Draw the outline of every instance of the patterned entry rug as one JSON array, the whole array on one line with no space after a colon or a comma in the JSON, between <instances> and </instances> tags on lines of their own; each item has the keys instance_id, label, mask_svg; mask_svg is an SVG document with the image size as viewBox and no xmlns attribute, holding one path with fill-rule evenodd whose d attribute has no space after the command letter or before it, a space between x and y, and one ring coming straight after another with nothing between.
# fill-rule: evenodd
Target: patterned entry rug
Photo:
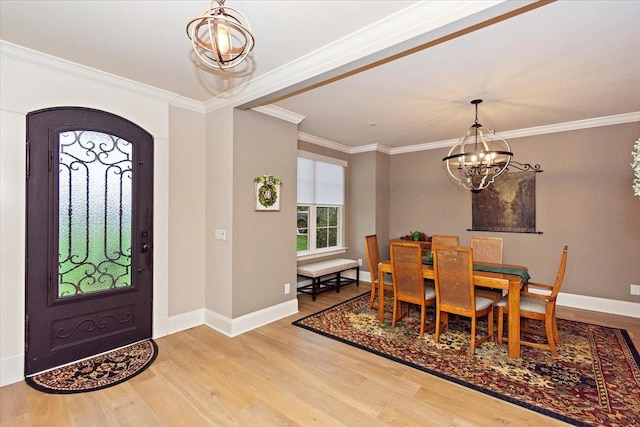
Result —
<instances>
[{"instance_id":1,"label":"patterned entry rug","mask_svg":"<svg viewBox=\"0 0 640 427\"><path fill-rule=\"evenodd\" d=\"M478 347L474 356L468 354L470 327L469 320L451 318L448 330L441 336L440 343L436 344L432 332L426 332L423 338L419 337L419 310L414 308L409 318L400 320L394 330L388 322L382 325L377 320L377 310L368 310L369 292L297 321L293 324L442 378L574 425L640 426L640 357L627 332L623 330L566 320L558 319L559 332L562 343L559 347L559 357L554 359L548 351L522 346L522 357L517 359L507 358L507 345L488 342ZM486 333L486 322L479 322L480 333ZM434 311L429 311L430 321L434 321Z\"/></svg>"},{"instance_id":2,"label":"patterned entry rug","mask_svg":"<svg viewBox=\"0 0 640 427\"><path fill-rule=\"evenodd\" d=\"M157 345L151 338L116 350L37 374L25 379L28 385L42 392L57 394L67 394L93 391L109 387L123 382L139 374L152 364L158 353Z\"/></svg>"}]
</instances>

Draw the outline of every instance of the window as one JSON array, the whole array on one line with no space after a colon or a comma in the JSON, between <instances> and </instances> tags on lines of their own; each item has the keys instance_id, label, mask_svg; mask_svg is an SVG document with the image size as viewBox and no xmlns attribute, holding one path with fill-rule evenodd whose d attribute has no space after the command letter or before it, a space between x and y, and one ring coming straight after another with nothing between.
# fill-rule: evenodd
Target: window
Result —
<instances>
[{"instance_id":1,"label":"window","mask_svg":"<svg viewBox=\"0 0 640 427\"><path fill-rule=\"evenodd\" d=\"M297 247L298 255L304 255L329 251L343 248L344 188L344 171L346 162L307 153L302 154L298 157L297 230Z\"/></svg>"}]
</instances>

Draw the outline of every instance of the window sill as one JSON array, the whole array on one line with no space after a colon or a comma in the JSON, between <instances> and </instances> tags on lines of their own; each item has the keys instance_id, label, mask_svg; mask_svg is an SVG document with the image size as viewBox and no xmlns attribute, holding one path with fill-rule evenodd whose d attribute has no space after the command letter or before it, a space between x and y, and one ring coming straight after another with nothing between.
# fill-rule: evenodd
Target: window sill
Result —
<instances>
[{"instance_id":1,"label":"window sill","mask_svg":"<svg viewBox=\"0 0 640 427\"><path fill-rule=\"evenodd\" d=\"M328 250L310 252L302 253L297 256L297 261L301 261L318 258L330 256L345 253L348 249L346 246L341 248L332 248Z\"/></svg>"}]
</instances>

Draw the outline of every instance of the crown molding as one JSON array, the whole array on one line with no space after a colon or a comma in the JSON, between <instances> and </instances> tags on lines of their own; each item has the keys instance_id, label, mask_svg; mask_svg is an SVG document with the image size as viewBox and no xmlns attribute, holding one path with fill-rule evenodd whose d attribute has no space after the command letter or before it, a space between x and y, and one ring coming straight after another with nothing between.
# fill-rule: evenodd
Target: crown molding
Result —
<instances>
[{"instance_id":1,"label":"crown molding","mask_svg":"<svg viewBox=\"0 0 640 427\"><path fill-rule=\"evenodd\" d=\"M203 102L198 101L188 98L180 96L177 96L174 100L170 102L171 105L176 107L193 111L198 113L205 114L205 107Z\"/></svg>"},{"instance_id":2,"label":"crown molding","mask_svg":"<svg viewBox=\"0 0 640 427\"><path fill-rule=\"evenodd\" d=\"M141 95L158 99L167 102L173 102L178 96L177 94L157 88L96 69L82 65L47 54L2 40L0 40L0 56L54 71L74 76L75 77L114 87Z\"/></svg>"},{"instance_id":3,"label":"crown molding","mask_svg":"<svg viewBox=\"0 0 640 427\"><path fill-rule=\"evenodd\" d=\"M118 88L144 96L155 98L177 107L205 114L204 102L194 100L132 80L60 58L5 41L0 39L0 56L43 68L102 84Z\"/></svg>"},{"instance_id":4,"label":"crown molding","mask_svg":"<svg viewBox=\"0 0 640 427\"><path fill-rule=\"evenodd\" d=\"M350 147L350 154L354 154L367 152L376 151L387 154L391 154L391 148L387 146L381 144L372 144L355 147Z\"/></svg>"},{"instance_id":5,"label":"crown molding","mask_svg":"<svg viewBox=\"0 0 640 427\"><path fill-rule=\"evenodd\" d=\"M433 149L444 148L450 147L456 144L460 140L456 139L448 139L450 140L445 140L427 143L417 144L408 146L392 148L390 153L391 155L422 151L433 150Z\"/></svg>"},{"instance_id":6,"label":"crown molding","mask_svg":"<svg viewBox=\"0 0 640 427\"><path fill-rule=\"evenodd\" d=\"M298 139L307 142L327 148L346 153L351 154L352 147L350 147L319 137L315 136L302 132L298 132Z\"/></svg>"},{"instance_id":7,"label":"crown molding","mask_svg":"<svg viewBox=\"0 0 640 427\"><path fill-rule=\"evenodd\" d=\"M273 105L268 105L266 106L255 107L251 109L258 112L259 112L293 123L297 125L301 123L306 117L302 115L298 114L277 106Z\"/></svg>"},{"instance_id":8,"label":"crown molding","mask_svg":"<svg viewBox=\"0 0 640 427\"><path fill-rule=\"evenodd\" d=\"M496 134L505 139L513 139L532 136L570 131L636 122L640 122L640 111L576 121L521 129L497 133ZM356 154L365 152L376 151L392 155L423 151L451 147L457 143L459 139L452 139L392 148L379 144L372 144L354 147L351 147L332 141L301 132L298 132L298 139L350 154Z\"/></svg>"},{"instance_id":9,"label":"crown molding","mask_svg":"<svg viewBox=\"0 0 640 427\"><path fill-rule=\"evenodd\" d=\"M298 132L298 139L307 142L349 154L355 154L367 152L378 151L387 154L392 154L392 150L391 148L381 144L372 144L354 147L350 147L330 140L326 139L302 132Z\"/></svg>"},{"instance_id":10,"label":"crown molding","mask_svg":"<svg viewBox=\"0 0 640 427\"><path fill-rule=\"evenodd\" d=\"M640 111L621 114L575 121L522 129L497 133L501 137L505 139L511 139L560 132L569 131L621 124L640 121Z\"/></svg>"},{"instance_id":11,"label":"crown molding","mask_svg":"<svg viewBox=\"0 0 640 427\"><path fill-rule=\"evenodd\" d=\"M532 136L570 131L628 123L640 121L640 112L631 112L617 115L607 116L562 123L520 129L516 130L501 132L495 134L507 140ZM457 143L458 139L447 140L395 148L391 148L391 155L451 147Z\"/></svg>"}]
</instances>

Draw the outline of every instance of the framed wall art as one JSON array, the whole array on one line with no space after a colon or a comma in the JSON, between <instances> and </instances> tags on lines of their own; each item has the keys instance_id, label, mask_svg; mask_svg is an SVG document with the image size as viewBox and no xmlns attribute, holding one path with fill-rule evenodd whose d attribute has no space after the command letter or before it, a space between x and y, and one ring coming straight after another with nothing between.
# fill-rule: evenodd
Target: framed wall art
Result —
<instances>
[{"instance_id":1,"label":"framed wall art","mask_svg":"<svg viewBox=\"0 0 640 427\"><path fill-rule=\"evenodd\" d=\"M537 171L503 173L490 187L472 195L472 231L513 232L522 233L541 233L536 230L536 190L535 179Z\"/></svg>"},{"instance_id":2,"label":"framed wall art","mask_svg":"<svg viewBox=\"0 0 640 427\"><path fill-rule=\"evenodd\" d=\"M272 175L262 175L254 179L255 187L255 211L280 211L280 188L282 183L280 179Z\"/></svg>"}]
</instances>

